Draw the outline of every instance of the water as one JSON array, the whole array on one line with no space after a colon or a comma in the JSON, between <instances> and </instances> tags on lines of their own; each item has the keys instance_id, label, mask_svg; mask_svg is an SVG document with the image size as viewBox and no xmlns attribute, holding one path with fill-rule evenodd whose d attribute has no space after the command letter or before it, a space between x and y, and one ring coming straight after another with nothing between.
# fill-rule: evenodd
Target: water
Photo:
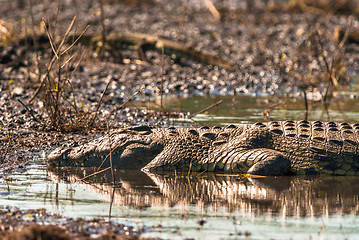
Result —
<instances>
[{"instance_id":1,"label":"water","mask_svg":"<svg viewBox=\"0 0 359 240\"><path fill-rule=\"evenodd\" d=\"M174 120L191 125L197 124L204 125L216 125L223 126L228 124L249 123L276 120L301 120L305 119L307 115L307 120L334 121L359 123L359 102L356 95L352 94L353 97L346 97L346 95L342 95L332 100L327 107L320 102L309 102L309 113L306 114L304 100L299 98L271 98L265 97L233 96L210 96L206 97L200 96L195 96L188 98L172 98L164 102L165 109L186 112L196 113L221 100L223 101L220 105L197 115L191 119L178 118Z\"/></svg>"},{"instance_id":2,"label":"water","mask_svg":"<svg viewBox=\"0 0 359 240\"><path fill-rule=\"evenodd\" d=\"M80 168L68 170L49 170L43 165L37 163L30 166L27 173L11 174L12 181L7 183L2 179L0 204L28 208L45 208L49 211L72 217L96 217L109 218L110 207L112 220L146 229L144 236L155 236L168 239L182 239L186 238L205 239L280 239L357 239L359 235L359 192L358 177L306 176L298 177L243 178L237 175L209 174L177 174L173 173L159 174L148 174L140 171L120 170L115 171L116 181L122 183L114 188L110 183L112 179L110 172L106 172L84 180L79 180L95 171L90 168ZM113 204L111 209L111 198Z\"/></svg>"},{"instance_id":3,"label":"water","mask_svg":"<svg viewBox=\"0 0 359 240\"><path fill-rule=\"evenodd\" d=\"M321 176L245 178L239 175L207 174L194 173L189 175L176 173L150 174L139 171L116 170L115 179L118 184L114 188L110 183L113 177L107 172L82 180L83 177L92 173L95 169L85 168L54 170L47 169L43 159L35 158L33 163L27 168L27 172L14 173L0 178L0 204L25 208L45 208L50 212L62 214L66 216L90 218L94 217L109 218L117 222L146 229L143 236L160 237L166 239L184 239L188 238L201 239L359 239L359 177L343 177ZM166 108L196 112L220 100L224 100L221 105L191 119L172 119L189 125L198 124L221 125L232 123L248 123L263 121L263 110L270 109L269 116L274 120L292 119L296 120L304 118L304 102L293 99L272 99L237 96L233 101L231 97L194 97L187 99L177 99L166 102ZM321 104L313 104L308 115L309 120L326 120L359 122L359 104L357 100L348 98L332 103L327 112Z\"/></svg>"}]
</instances>

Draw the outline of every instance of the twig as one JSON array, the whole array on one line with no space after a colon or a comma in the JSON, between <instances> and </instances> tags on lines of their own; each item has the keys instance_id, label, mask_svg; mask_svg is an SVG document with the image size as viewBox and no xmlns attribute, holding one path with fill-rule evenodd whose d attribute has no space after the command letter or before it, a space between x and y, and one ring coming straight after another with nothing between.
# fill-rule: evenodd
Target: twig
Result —
<instances>
[{"instance_id":1,"label":"twig","mask_svg":"<svg viewBox=\"0 0 359 240\"><path fill-rule=\"evenodd\" d=\"M100 21L102 29L102 44L101 48L100 53L103 54L105 48L106 42L106 35L105 20L103 4L103 0L98 0L100 7Z\"/></svg>"},{"instance_id":2,"label":"twig","mask_svg":"<svg viewBox=\"0 0 359 240\"><path fill-rule=\"evenodd\" d=\"M110 165L112 178L112 182L113 192L111 196L111 201L109 211L109 219L111 218L112 206L114 197L115 185L115 176L113 167L112 156L112 149L111 144L112 146L112 141L109 127L108 120L107 123L107 127L109 142L110 153L109 155L110 161Z\"/></svg>"},{"instance_id":3,"label":"twig","mask_svg":"<svg viewBox=\"0 0 359 240\"><path fill-rule=\"evenodd\" d=\"M191 160L188 171L187 176L188 178L190 176L192 165L192 161L194 160Z\"/></svg>"},{"instance_id":4,"label":"twig","mask_svg":"<svg viewBox=\"0 0 359 240\"><path fill-rule=\"evenodd\" d=\"M48 66L47 71L42 79L40 83L40 85L36 90L32 97L30 98L29 103L31 104L43 86L46 79L48 79L50 72L54 63L57 58L58 60L59 53L69 34L76 19L76 17L75 15L64 36L63 37L61 42L58 47L56 52L53 54L55 54L53 58L51 60ZM52 38L49 38L50 44L54 44L52 42ZM46 28L46 22L44 18L43 21L45 25ZM53 97L51 93L50 96L52 96ZM58 90L59 92L59 89Z\"/></svg>"},{"instance_id":5,"label":"twig","mask_svg":"<svg viewBox=\"0 0 359 240\"><path fill-rule=\"evenodd\" d=\"M115 187L114 185L112 189L111 199L109 211L109 220L111 220L112 211L112 207L115 193L116 188Z\"/></svg>"},{"instance_id":6,"label":"twig","mask_svg":"<svg viewBox=\"0 0 359 240\"><path fill-rule=\"evenodd\" d=\"M214 17L215 17L216 20L220 20L221 17L220 14L214 5L211 0L203 0L206 6Z\"/></svg>"},{"instance_id":7,"label":"twig","mask_svg":"<svg viewBox=\"0 0 359 240\"><path fill-rule=\"evenodd\" d=\"M40 123L40 121L34 116L32 112L33 112L33 110L28 108L19 98L18 101L18 102L25 107L25 108L30 114L36 122Z\"/></svg>"},{"instance_id":8,"label":"twig","mask_svg":"<svg viewBox=\"0 0 359 240\"><path fill-rule=\"evenodd\" d=\"M70 79L74 74L77 70L85 54L85 52L83 52L80 57L80 58L72 71L69 76L68 79ZM74 110L75 108L76 113L78 113L76 98L74 92L75 92L72 85L70 81L68 80L71 90L73 94L72 98L73 102Z\"/></svg>"},{"instance_id":9,"label":"twig","mask_svg":"<svg viewBox=\"0 0 359 240\"><path fill-rule=\"evenodd\" d=\"M113 110L111 112L108 117L109 118L112 114L113 112L118 110L125 106L129 101L139 93L143 91L146 88L140 88L140 89L124 101L121 105L117 107Z\"/></svg>"},{"instance_id":10,"label":"twig","mask_svg":"<svg viewBox=\"0 0 359 240\"><path fill-rule=\"evenodd\" d=\"M50 45L54 54L57 59L59 58L57 52L56 48L55 50L54 42L53 38L46 25L46 23L44 19L42 21L45 27L45 29L47 36L49 40Z\"/></svg>"},{"instance_id":11,"label":"twig","mask_svg":"<svg viewBox=\"0 0 359 240\"><path fill-rule=\"evenodd\" d=\"M109 170L111 167L107 167L107 168L97 171L96 172L86 176L76 181L82 181L92 176L96 175L105 171Z\"/></svg>"},{"instance_id":12,"label":"twig","mask_svg":"<svg viewBox=\"0 0 359 240\"><path fill-rule=\"evenodd\" d=\"M199 111L195 113L190 115L188 118L190 119L197 115L213 108L217 106L223 102L223 100L221 100L217 102Z\"/></svg>"},{"instance_id":13,"label":"twig","mask_svg":"<svg viewBox=\"0 0 359 240\"><path fill-rule=\"evenodd\" d=\"M110 160L110 164L112 176L113 186L115 185L115 176L113 167L112 156L112 149L111 144L112 146L112 140L110 132L110 130L108 122L107 123L107 127L109 142L110 153L109 156Z\"/></svg>"},{"instance_id":14,"label":"twig","mask_svg":"<svg viewBox=\"0 0 359 240\"><path fill-rule=\"evenodd\" d=\"M207 169L205 169L205 170L199 173L196 177L198 177L207 171Z\"/></svg>"},{"instance_id":15,"label":"twig","mask_svg":"<svg viewBox=\"0 0 359 240\"><path fill-rule=\"evenodd\" d=\"M188 0L184 0L183 2L181 14L180 19L178 31L177 35L177 39L181 39L180 38L182 34L185 18L188 6Z\"/></svg>"},{"instance_id":16,"label":"twig","mask_svg":"<svg viewBox=\"0 0 359 240\"><path fill-rule=\"evenodd\" d=\"M337 48L341 49L346 41L348 37L351 26L352 26L353 17L352 15L349 19L349 22L347 26L343 37L340 43L339 43Z\"/></svg>"},{"instance_id":17,"label":"twig","mask_svg":"<svg viewBox=\"0 0 359 240\"><path fill-rule=\"evenodd\" d=\"M61 65L60 66L61 69L65 67L67 63L68 63L73 59L74 55L72 55Z\"/></svg>"},{"instance_id":18,"label":"twig","mask_svg":"<svg viewBox=\"0 0 359 240\"><path fill-rule=\"evenodd\" d=\"M110 78L105 88L102 93L101 97L97 105L95 112L95 114L89 125L90 126L92 126L98 114L98 112L100 108L100 106L106 91L107 91L108 87L112 80L112 78Z\"/></svg>"},{"instance_id":19,"label":"twig","mask_svg":"<svg viewBox=\"0 0 359 240\"><path fill-rule=\"evenodd\" d=\"M56 59L56 58L54 55L50 62L48 66L47 70L43 78L42 78L39 86L35 91L33 95L29 100L29 102L31 105L37 95L40 91L43 86L45 81L48 77L51 70L52 66Z\"/></svg>"},{"instance_id":20,"label":"twig","mask_svg":"<svg viewBox=\"0 0 359 240\"><path fill-rule=\"evenodd\" d=\"M72 48L79 40L84 34L87 30L89 27L89 25L87 25L83 31L70 46L61 53L61 55L62 55Z\"/></svg>"},{"instance_id":21,"label":"twig","mask_svg":"<svg viewBox=\"0 0 359 240\"><path fill-rule=\"evenodd\" d=\"M37 37L38 39L38 37L35 30L35 23L33 11L33 0L30 0L29 3L30 4L29 8L31 20L31 26L32 30L31 33L35 50L36 57L35 58L35 63L37 67L38 73L37 79L40 80L41 78L41 72L42 72L40 67L39 60L38 43ZM26 32L25 33L26 35Z\"/></svg>"},{"instance_id":22,"label":"twig","mask_svg":"<svg viewBox=\"0 0 359 240\"><path fill-rule=\"evenodd\" d=\"M161 79L160 96L160 112L163 112L163 90L164 74L164 48L162 45L161 65L161 71L162 71L161 75Z\"/></svg>"},{"instance_id":23,"label":"twig","mask_svg":"<svg viewBox=\"0 0 359 240\"><path fill-rule=\"evenodd\" d=\"M308 115L309 111L308 104L307 93L305 89L303 88L300 89L302 90L304 97L304 102L306 111L305 112L305 120L308 120Z\"/></svg>"},{"instance_id":24,"label":"twig","mask_svg":"<svg viewBox=\"0 0 359 240\"><path fill-rule=\"evenodd\" d=\"M68 36L76 20L76 16L75 15L71 22L66 32L65 31L65 35L64 35L60 44L58 48L58 51L60 51L60 50L65 43Z\"/></svg>"}]
</instances>

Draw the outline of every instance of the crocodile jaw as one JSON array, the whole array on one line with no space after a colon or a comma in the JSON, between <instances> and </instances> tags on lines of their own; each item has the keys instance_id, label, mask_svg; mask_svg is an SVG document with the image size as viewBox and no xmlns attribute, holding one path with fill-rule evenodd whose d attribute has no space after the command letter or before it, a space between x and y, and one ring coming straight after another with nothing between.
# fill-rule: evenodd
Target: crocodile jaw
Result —
<instances>
[{"instance_id":1,"label":"crocodile jaw","mask_svg":"<svg viewBox=\"0 0 359 240\"><path fill-rule=\"evenodd\" d=\"M159 154L163 150L163 146L161 143L154 141L148 136L138 136L128 140L124 135L113 139L111 144L108 144L108 139L104 138L96 140L88 144L76 147L65 148L61 147L50 153L47 158L48 162L50 166L70 166L93 167L98 167L100 166L107 167L112 165L114 168L131 169L139 169L143 167Z\"/></svg>"}]
</instances>

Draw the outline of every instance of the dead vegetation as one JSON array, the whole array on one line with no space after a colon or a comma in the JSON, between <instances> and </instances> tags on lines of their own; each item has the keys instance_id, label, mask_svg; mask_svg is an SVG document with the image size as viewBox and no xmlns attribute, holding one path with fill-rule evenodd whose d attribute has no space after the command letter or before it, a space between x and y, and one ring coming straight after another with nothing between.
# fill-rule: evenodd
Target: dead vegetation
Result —
<instances>
[{"instance_id":1,"label":"dead vegetation","mask_svg":"<svg viewBox=\"0 0 359 240\"><path fill-rule=\"evenodd\" d=\"M299 43L294 55L290 57L283 53L281 56L281 61L279 65L279 69L282 75L291 79L294 85L302 91L307 112L309 109L309 101L321 101L325 106L329 104L332 97L335 96L336 92L346 86L350 83L349 78L346 74L345 51L344 44L347 39L351 24L351 20L349 20L346 29L342 29L338 26L331 30L330 25L329 18L320 17L316 17L308 21L308 29L297 29L303 37L301 42ZM344 31L344 34L339 34Z\"/></svg>"},{"instance_id":2,"label":"dead vegetation","mask_svg":"<svg viewBox=\"0 0 359 240\"><path fill-rule=\"evenodd\" d=\"M42 21L42 25L47 35L52 51L52 57L48 61L46 69L44 73L39 75L40 83L33 96L28 102L32 103L37 95L42 91L41 97L44 109L46 110L50 120L51 126L59 130L72 131L80 130L84 128L88 128L91 120L91 113L81 110L77 103L73 87L71 83L71 79L85 54L80 51L73 48L81 36L82 34L69 45L66 44L73 27L76 20L75 16L63 36L58 36L54 35L53 27L44 20ZM85 28L84 33L87 28Z\"/></svg>"},{"instance_id":3,"label":"dead vegetation","mask_svg":"<svg viewBox=\"0 0 359 240\"><path fill-rule=\"evenodd\" d=\"M161 66L160 70L163 76L166 72L163 66L164 59L163 54L167 53L173 60L173 51L178 51L200 61L230 70L234 67L232 63L213 56L204 54L185 45L152 35L146 34L126 34L108 35L105 27L106 13L103 3L114 2L116 1L97 0L102 31L96 34L81 36L88 28L84 27L79 31L74 18L65 32L61 33L56 22L48 22L44 19L39 30L33 20L31 24L24 23L24 28L20 34L15 32L10 23L0 22L0 41L4 44L8 44L21 38L25 39L25 44L35 48L36 55L32 64L29 57L27 68L27 74L36 88L35 92L28 102L20 102L28 112L32 112L32 104L37 103L42 106L52 128L57 130L70 132L75 131L86 131L98 125L98 117L106 97L106 92L112 80L108 80L105 89L98 93L98 101L93 108L87 107L76 99L76 92L81 90L76 88L72 81L85 54L84 48L76 45L81 41L84 46L86 42L92 42L93 46L88 50L96 52L93 56L106 57L106 54L117 54L115 50L120 48L119 42L134 43L139 58L142 64L147 64L146 48L162 52ZM347 29L342 29L338 27L333 30L329 27L328 13L348 13L357 11L351 0L324 1L317 1L297 0L277 5L269 1L256 1L266 3L269 10L298 11L319 15L308 22L308 29L303 29L303 38L294 55L282 54L279 70L282 75L294 79L293 86L299 88L302 92L308 109L308 99L328 102L340 86L348 84L349 80L346 74L346 67L344 55L344 43L350 35L350 22ZM216 20L220 20L221 16L214 1L204 0L203 2ZM178 36L182 34L185 16L188 9L188 1L184 1L179 19ZM39 38L45 35L49 44L48 55L40 54ZM164 77L162 77L160 95L162 100L164 92ZM121 63L128 60L116 56L108 60L118 59ZM258 55L258 59L265 63L265 55ZM128 4L139 4L140 1L124 1ZM109 112L118 110L118 105ZM163 111L163 106L161 102L159 110ZM252 6L250 1L246 1L248 6ZM30 12L32 20L34 13ZM315 97L312 93L319 93ZM138 89L144 89L143 85ZM102 126L107 126L105 122Z\"/></svg>"},{"instance_id":4,"label":"dead vegetation","mask_svg":"<svg viewBox=\"0 0 359 240\"><path fill-rule=\"evenodd\" d=\"M89 50L95 52L92 56L103 58L113 55L119 62L124 63L128 59L123 59L120 49L125 45L133 46L138 51L140 60L147 63L146 50L156 50L162 52L161 68L162 76L165 72L164 67L164 54L177 58L187 57L206 64L215 65L227 69L233 69L232 64L218 57L200 52L182 44L147 34L134 33L107 35L105 27L105 14L102 0L99 0L101 35L84 35L89 26L85 26L81 34L77 33L76 15L72 20L66 31L62 33L58 28L57 15L54 22L49 22L43 17L40 28L36 27L32 10L33 7L30 2L31 27L25 27L24 31L16 34L11 25L2 24L3 28L0 28L4 33L1 40L4 45L13 42L18 44L23 43L29 48L33 48L35 55L33 63L28 59L27 74L37 87L34 93L27 103L20 102L27 111L32 115L34 120L39 122L31 113L33 112L31 105L36 103L42 106L46 114L45 119L49 120L50 127L63 132L84 131L100 127L106 129L107 123L97 123L98 116L111 79L108 82L101 95L99 92L99 99L95 109L91 110L76 100L76 92L81 90L75 88L72 81L77 70L86 53L83 44ZM51 50L49 55L41 54L40 48L44 48L44 41L48 43ZM111 112L115 111L124 106L127 102L145 88L141 88L120 106L116 106ZM162 100L164 92L162 78L160 96ZM161 100L160 111L164 112ZM41 122L44 126L48 122ZM56 14L60 14L59 8ZM83 46L77 46L78 42ZM206 2L210 5L211 1Z\"/></svg>"}]
</instances>

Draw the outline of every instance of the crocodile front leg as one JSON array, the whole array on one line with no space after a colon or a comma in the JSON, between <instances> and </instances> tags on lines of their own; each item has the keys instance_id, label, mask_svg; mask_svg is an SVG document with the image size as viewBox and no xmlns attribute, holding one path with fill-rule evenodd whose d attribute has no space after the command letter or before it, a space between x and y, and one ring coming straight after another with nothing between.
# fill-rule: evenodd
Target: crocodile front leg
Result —
<instances>
[{"instance_id":1,"label":"crocodile front leg","mask_svg":"<svg viewBox=\"0 0 359 240\"><path fill-rule=\"evenodd\" d=\"M269 149L254 149L248 151L258 151L262 152L262 153L256 156L254 161L256 162L252 165L252 166L247 172L247 173L255 175L261 175L265 176L272 175L286 175L290 173L291 171L291 161L281 153L275 150Z\"/></svg>"},{"instance_id":2,"label":"crocodile front leg","mask_svg":"<svg viewBox=\"0 0 359 240\"><path fill-rule=\"evenodd\" d=\"M252 149L236 148L224 148L214 154L205 154L201 157L197 157L187 153L178 154L178 151L174 148L165 148L163 152L147 165L143 170L148 171L161 171L166 170L189 171L209 171L207 172L219 171L235 173L246 173L256 175L285 175L289 173L291 169L291 161L279 152L275 150L263 148Z\"/></svg>"},{"instance_id":3,"label":"crocodile front leg","mask_svg":"<svg viewBox=\"0 0 359 240\"><path fill-rule=\"evenodd\" d=\"M272 149L262 148L249 149L243 148L226 147L221 149L218 153L212 154L209 158L208 162L210 162L209 166L207 170L210 171L220 171L238 173L246 173L256 175L284 175L289 173L291 169L291 161L280 152Z\"/></svg>"}]
</instances>

